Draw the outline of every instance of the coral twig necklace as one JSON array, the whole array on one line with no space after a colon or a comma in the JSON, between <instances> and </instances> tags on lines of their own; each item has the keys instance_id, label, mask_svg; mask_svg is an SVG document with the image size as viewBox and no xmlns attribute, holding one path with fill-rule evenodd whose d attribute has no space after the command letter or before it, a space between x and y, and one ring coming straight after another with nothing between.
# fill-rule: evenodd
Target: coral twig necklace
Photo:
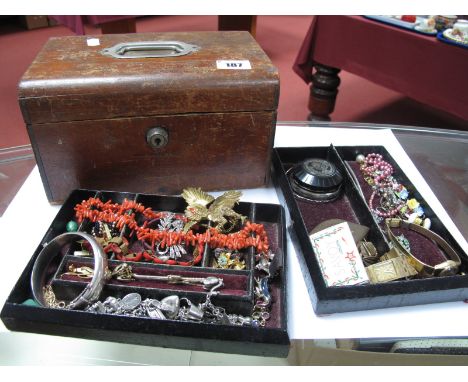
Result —
<instances>
[{"instance_id":1,"label":"coral twig necklace","mask_svg":"<svg viewBox=\"0 0 468 382\"><path fill-rule=\"evenodd\" d=\"M263 225L246 221L242 229L233 233L223 234L216 228L208 228L204 233L194 233L191 229L187 232L176 232L153 229L146 226L149 220L158 219L165 217L166 212L155 212L150 208L146 208L140 203L125 199L120 205L111 201L103 202L98 198L90 198L76 205L75 210L76 218L80 224L85 218L92 222L102 221L106 223L115 223L116 228L120 230L127 226L138 239L150 244L152 249L157 245L162 248L183 244L195 247L198 251L197 255L191 262L183 262L175 260L168 260L163 262L172 265L194 265L199 263L202 257L204 246L208 245L212 248L226 248L230 250L240 250L250 247L255 247L257 254L267 256L269 245L267 234ZM136 214L142 214L146 219L142 226L137 225ZM146 254L145 259L151 258L154 262L159 262L156 257Z\"/></svg>"}]
</instances>

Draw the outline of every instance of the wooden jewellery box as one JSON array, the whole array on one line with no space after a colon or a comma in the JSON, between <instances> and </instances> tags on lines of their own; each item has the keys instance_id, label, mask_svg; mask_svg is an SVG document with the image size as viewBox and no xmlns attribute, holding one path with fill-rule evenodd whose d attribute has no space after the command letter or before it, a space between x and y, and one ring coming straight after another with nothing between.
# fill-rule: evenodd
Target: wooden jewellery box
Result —
<instances>
[{"instance_id":1,"label":"wooden jewellery box","mask_svg":"<svg viewBox=\"0 0 468 382\"><path fill-rule=\"evenodd\" d=\"M82 188L151 193L176 194L188 185L209 190L252 188L262 186L268 180L279 94L278 70L248 32L197 32L193 33L159 33L58 37L49 40L19 82L19 101L48 199L54 203L61 203L73 189Z\"/></svg>"}]
</instances>

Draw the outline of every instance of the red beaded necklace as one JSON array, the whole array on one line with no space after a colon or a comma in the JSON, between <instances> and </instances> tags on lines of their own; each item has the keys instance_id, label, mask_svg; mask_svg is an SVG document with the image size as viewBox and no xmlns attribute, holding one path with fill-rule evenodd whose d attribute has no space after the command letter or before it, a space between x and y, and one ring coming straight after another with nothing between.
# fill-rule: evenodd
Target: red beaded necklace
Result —
<instances>
[{"instance_id":1,"label":"red beaded necklace","mask_svg":"<svg viewBox=\"0 0 468 382\"><path fill-rule=\"evenodd\" d=\"M201 261L204 247L207 243L211 248L226 248L230 250L241 250L252 246L256 248L257 254L266 255L269 249L268 237L263 225L247 221L242 229L237 232L229 234L222 234L215 228L209 228L203 233L195 233L191 230L186 233L152 229L146 226L148 221L163 218L167 213L154 211L150 208L146 208L141 204L126 199L120 204L111 201L103 202L98 198L90 198L76 205L74 209L79 224L85 219L93 222L102 221L106 223L114 223L120 231L125 225L135 233L138 239L147 242L154 249L156 242L163 249L167 246L183 244L195 246L199 252L191 262L182 262L174 260L168 260L164 261L147 253L143 253L143 257L158 263L165 263L171 265L195 265ZM147 218L142 226L138 226L135 217L138 212ZM142 256L131 259L137 262ZM184 221L186 217L181 217Z\"/></svg>"}]
</instances>

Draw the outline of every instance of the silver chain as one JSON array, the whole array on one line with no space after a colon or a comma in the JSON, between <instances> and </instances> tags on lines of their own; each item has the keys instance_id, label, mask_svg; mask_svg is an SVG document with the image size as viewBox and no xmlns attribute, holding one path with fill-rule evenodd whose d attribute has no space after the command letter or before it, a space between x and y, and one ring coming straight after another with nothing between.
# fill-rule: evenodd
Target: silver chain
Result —
<instances>
[{"instance_id":1,"label":"silver chain","mask_svg":"<svg viewBox=\"0 0 468 382\"><path fill-rule=\"evenodd\" d=\"M257 265L257 269L264 271L267 275L255 279L255 301L251 316L245 316L234 314L228 314L224 308L213 304L211 300L212 296L217 294L216 290L220 285L214 285L206 295L205 302L196 304L186 298L180 298L176 295L171 295L160 300L147 298L144 301L138 293L132 293L128 294L121 299L113 297L108 297L102 302L98 301L84 309L89 312L100 313L116 314L140 317L146 317L165 320L170 319L174 320L243 326L264 327L270 316L271 297L268 284L270 275L268 269L269 261L265 261Z\"/></svg>"}]
</instances>

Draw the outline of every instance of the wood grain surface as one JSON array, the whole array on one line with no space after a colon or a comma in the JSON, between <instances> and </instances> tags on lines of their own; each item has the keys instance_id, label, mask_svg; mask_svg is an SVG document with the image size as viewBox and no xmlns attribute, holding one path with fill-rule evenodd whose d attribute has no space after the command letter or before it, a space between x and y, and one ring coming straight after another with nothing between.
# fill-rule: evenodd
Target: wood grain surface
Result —
<instances>
[{"instance_id":1,"label":"wood grain surface","mask_svg":"<svg viewBox=\"0 0 468 382\"><path fill-rule=\"evenodd\" d=\"M19 85L19 101L49 201L58 203L64 200L74 188L83 188L148 193L177 194L185 187L192 186L213 190L252 188L264 185L268 178L279 94L278 71L248 32L186 32L94 36L100 41L100 46L87 46L88 36L76 36L51 38L24 75ZM162 58L140 58L122 59L105 56L100 51L119 43L133 41L180 41L198 46L198 51L183 56ZM147 145L147 131L156 126L166 129L169 138L166 146L155 149ZM248 60L251 66L249 70L217 69L216 60Z\"/></svg>"},{"instance_id":2,"label":"wood grain surface","mask_svg":"<svg viewBox=\"0 0 468 382\"><path fill-rule=\"evenodd\" d=\"M50 39L21 79L19 86L19 100L25 122L31 124L67 121L183 113L276 110L279 96L279 80L277 70L263 51L248 32L205 32L189 33L168 33L106 35L94 36L100 40L100 46L87 46L87 40L91 36L71 36ZM142 58L120 59L102 55L101 51L124 41L180 41L198 46L198 51L184 56L160 58ZM252 70L218 70L216 60L249 60Z\"/></svg>"}]
</instances>

